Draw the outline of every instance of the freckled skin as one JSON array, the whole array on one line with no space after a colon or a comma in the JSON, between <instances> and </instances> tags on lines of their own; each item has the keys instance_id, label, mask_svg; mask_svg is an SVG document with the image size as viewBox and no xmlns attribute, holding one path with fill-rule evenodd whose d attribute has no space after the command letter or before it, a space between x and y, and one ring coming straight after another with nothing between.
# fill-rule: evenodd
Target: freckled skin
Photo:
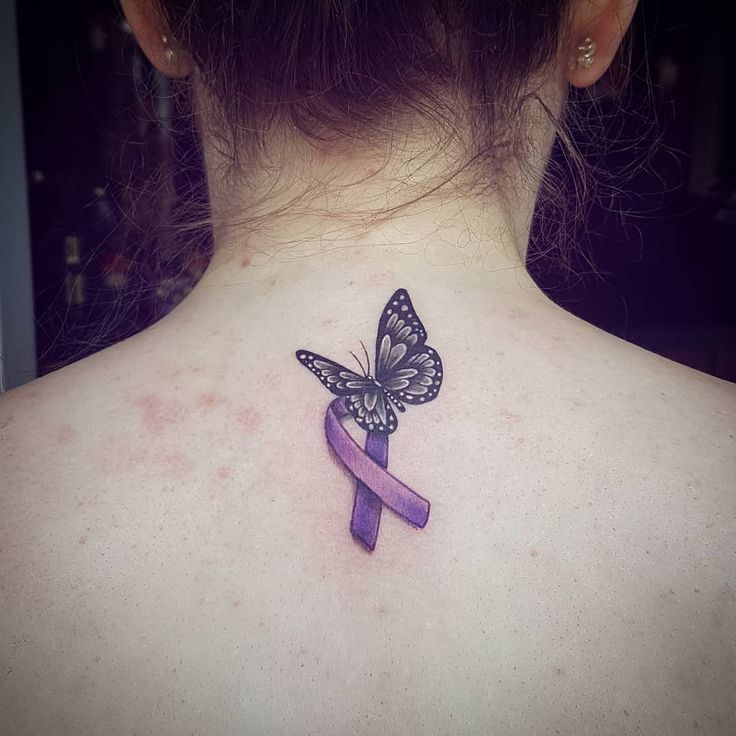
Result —
<instances>
[{"instance_id":1,"label":"freckled skin","mask_svg":"<svg viewBox=\"0 0 736 736\"><path fill-rule=\"evenodd\" d=\"M426 294L436 302L437 345L458 365L443 402L407 418L390 461L397 476L433 499L433 515L426 529L412 529L389 510L382 518L380 544L369 560L347 528L356 486L322 434L326 400L296 370L282 370L301 331L345 357L358 338L373 339L373 319L363 277L341 311L311 294L301 303L294 291L250 313L231 306L188 336L176 320L153 332L157 346L126 347L38 384L49 387L26 422L26 397L11 406L28 428L0 442L0 522L5 569L0 657L5 664L6 704L37 733L55 733L66 718L69 733L159 732L232 733L322 733L413 732L427 734L542 733L679 734L686 715L706 732L707 718L729 719L733 591L725 582L731 550L729 421L714 412L731 408L720 387L620 345L591 335L584 359L550 344L556 323L541 313L539 331L518 335L497 318L490 287L468 313L440 288ZM67 421L79 435L64 449L54 445L54 431ZM1 449L9 443L19 462L16 474ZM110 386L110 366L123 373L125 384ZM475 718L477 728L452 725L451 720ZM213 323L221 328L225 344L211 339ZM164 720L162 696L177 720ZM570 411L578 397L590 414ZM49 447L35 441L44 426ZM615 707L631 713L630 729ZM199 716L200 700L213 708Z\"/></svg>"},{"instance_id":2,"label":"freckled skin","mask_svg":"<svg viewBox=\"0 0 736 736\"><path fill-rule=\"evenodd\" d=\"M188 477L196 465L190 456L179 450L175 449L170 449L150 450L146 448L138 452L134 452L128 462L135 464L140 462L157 468L164 472L167 476L176 480L182 480Z\"/></svg>"}]
</instances>

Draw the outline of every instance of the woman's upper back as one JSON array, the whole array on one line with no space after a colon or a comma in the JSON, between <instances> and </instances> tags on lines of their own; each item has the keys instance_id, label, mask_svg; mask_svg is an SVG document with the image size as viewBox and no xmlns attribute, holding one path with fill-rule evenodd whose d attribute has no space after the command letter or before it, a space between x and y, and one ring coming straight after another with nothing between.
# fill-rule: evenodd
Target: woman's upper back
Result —
<instances>
[{"instance_id":1,"label":"woman's upper back","mask_svg":"<svg viewBox=\"0 0 736 736\"><path fill-rule=\"evenodd\" d=\"M390 437L389 471L432 502L428 525L418 530L384 507L376 551L368 553L349 532L355 482L326 447L322 420L330 396L292 357L317 312L295 316L293 334L254 322L198 324L184 312L124 343L7 395L0 404L2 435L2 660L5 668L0 710L9 733L394 733L398 734L679 733L690 730L726 736L736 728L733 700L736 672L734 387L634 348L529 295L486 312L474 305L458 324L486 327L446 329L435 318L424 321L444 361L446 380L438 401L401 416L404 426ZM339 342L326 310L312 349ZM437 290L437 313L448 313Z\"/></svg>"}]
</instances>

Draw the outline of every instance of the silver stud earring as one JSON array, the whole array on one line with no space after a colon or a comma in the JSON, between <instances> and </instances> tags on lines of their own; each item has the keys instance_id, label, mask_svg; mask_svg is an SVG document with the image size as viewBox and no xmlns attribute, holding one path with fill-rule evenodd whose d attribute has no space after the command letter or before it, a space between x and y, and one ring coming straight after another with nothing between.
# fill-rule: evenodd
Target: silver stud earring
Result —
<instances>
[{"instance_id":1,"label":"silver stud earring","mask_svg":"<svg viewBox=\"0 0 736 736\"><path fill-rule=\"evenodd\" d=\"M170 38L166 34L162 34L162 41L165 47L164 56L167 63L171 64L174 60L176 56L176 50L170 46Z\"/></svg>"},{"instance_id":2,"label":"silver stud earring","mask_svg":"<svg viewBox=\"0 0 736 736\"><path fill-rule=\"evenodd\" d=\"M586 37L583 42L578 48L577 64L581 67L590 68L593 64L597 47L594 41L590 37Z\"/></svg>"}]
</instances>

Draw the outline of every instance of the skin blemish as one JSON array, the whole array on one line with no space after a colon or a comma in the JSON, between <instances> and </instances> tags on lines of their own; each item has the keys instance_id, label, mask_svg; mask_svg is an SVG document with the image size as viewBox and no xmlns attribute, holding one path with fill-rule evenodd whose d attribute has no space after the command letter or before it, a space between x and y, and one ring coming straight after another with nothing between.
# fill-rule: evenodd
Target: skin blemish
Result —
<instances>
[{"instance_id":1,"label":"skin blemish","mask_svg":"<svg viewBox=\"0 0 736 736\"><path fill-rule=\"evenodd\" d=\"M531 549L530 552L530 556L535 557L537 557L539 553L538 552L536 549Z\"/></svg>"},{"instance_id":2,"label":"skin blemish","mask_svg":"<svg viewBox=\"0 0 736 736\"><path fill-rule=\"evenodd\" d=\"M58 445L67 445L75 435L77 433L72 426L68 424L63 424L56 431L54 437Z\"/></svg>"},{"instance_id":3,"label":"skin blemish","mask_svg":"<svg viewBox=\"0 0 736 736\"><path fill-rule=\"evenodd\" d=\"M385 271L373 271L368 278L370 283L383 286L390 287L396 281L396 273L392 270L387 270Z\"/></svg>"},{"instance_id":4,"label":"skin blemish","mask_svg":"<svg viewBox=\"0 0 736 736\"><path fill-rule=\"evenodd\" d=\"M223 401L223 397L220 396L212 392L208 392L199 395L199 402L202 406L210 408Z\"/></svg>"},{"instance_id":5,"label":"skin blemish","mask_svg":"<svg viewBox=\"0 0 736 736\"><path fill-rule=\"evenodd\" d=\"M227 466L221 466L216 470L217 477L222 478L230 478L232 475L232 469Z\"/></svg>"},{"instance_id":6,"label":"skin blemish","mask_svg":"<svg viewBox=\"0 0 736 736\"><path fill-rule=\"evenodd\" d=\"M521 415L513 413L506 409L503 409L501 415L505 421L512 424L518 423L521 419Z\"/></svg>"},{"instance_id":7,"label":"skin blemish","mask_svg":"<svg viewBox=\"0 0 736 736\"><path fill-rule=\"evenodd\" d=\"M154 461L172 477L178 480L182 480L188 477L194 468L194 463L184 453L177 450L167 451L154 453Z\"/></svg>"},{"instance_id":8,"label":"skin blemish","mask_svg":"<svg viewBox=\"0 0 736 736\"><path fill-rule=\"evenodd\" d=\"M261 422L261 418L258 412L251 407L243 406L238 409L235 414L235 419L242 431L250 433L256 431L260 426Z\"/></svg>"},{"instance_id":9,"label":"skin blemish","mask_svg":"<svg viewBox=\"0 0 736 736\"><path fill-rule=\"evenodd\" d=\"M247 255L246 255L241 258L240 263L240 269L244 269L250 266L251 264L251 258Z\"/></svg>"},{"instance_id":10,"label":"skin blemish","mask_svg":"<svg viewBox=\"0 0 736 736\"><path fill-rule=\"evenodd\" d=\"M158 433L172 425L179 425L189 412L183 404L173 401L165 401L153 394L145 394L133 400L142 413L142 421L146 430L152 433Z\"/></svg>"}]
</instances>

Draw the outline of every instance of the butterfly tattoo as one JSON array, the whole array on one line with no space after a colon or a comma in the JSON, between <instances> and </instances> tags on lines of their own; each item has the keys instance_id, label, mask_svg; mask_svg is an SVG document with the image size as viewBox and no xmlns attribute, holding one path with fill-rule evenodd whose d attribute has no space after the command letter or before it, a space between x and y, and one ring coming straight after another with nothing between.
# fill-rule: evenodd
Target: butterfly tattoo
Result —
<instances>
[{"instance_id":1,"label":"butterfly tattoo","mask_svg":"<svg viewBox=\"0 0 736 736\"><path fill-rule=\"evenodd\" d=\"M296 356L300 363L314 373L324 386L337 396L346 398L346 408L360 427L367 431L390 436L397 428L398 422L394 407L400 412L406 411L405 404L415 405L430 402L437 396L442 384L443 372L441 359L436 350L426 345L427 333L413 306L406 289L398 289L386 304L379 320L375 353L375 377L371 372L370 359L363 345L367 367L351 352L361 368L362 375L353 371L334 361L307 350L297 350Z\"/></svg>"}]
</instances>

